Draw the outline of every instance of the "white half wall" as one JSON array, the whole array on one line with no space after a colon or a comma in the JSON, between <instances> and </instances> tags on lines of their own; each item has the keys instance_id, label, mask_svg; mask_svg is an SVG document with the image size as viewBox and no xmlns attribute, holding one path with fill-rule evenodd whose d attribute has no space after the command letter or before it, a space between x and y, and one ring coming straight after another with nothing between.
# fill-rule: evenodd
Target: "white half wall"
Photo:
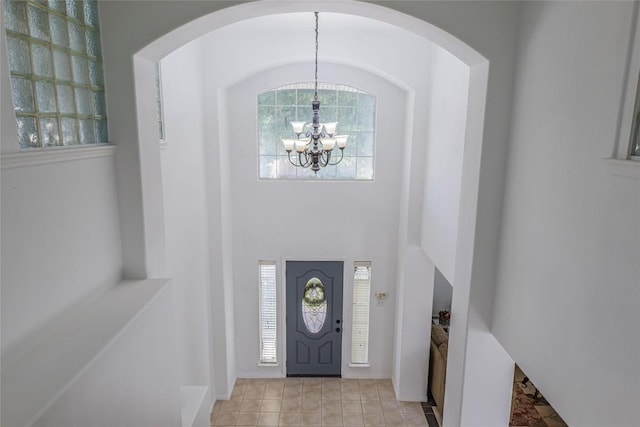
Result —
<instances>
[{"instance_id":1,"label":"white half wall","mask_svg":"<svg viewBox=\"0 0 640 427\"><path fill-rule=\"evenodd\" d=\"M79 371L73 382L56 396L54 401L31 426L35 427L72 426L111 427L117 425L143 427L175 427L180 425L181 415L181 403L175 334L174 305L170 284L164 286L143 309L133 317L129 323L110 340L107 347L95 356L90 365ZM102 320L107 325L115 319ZM74 325L81 329L83 325Z\"/></svg>"}]
</instances>

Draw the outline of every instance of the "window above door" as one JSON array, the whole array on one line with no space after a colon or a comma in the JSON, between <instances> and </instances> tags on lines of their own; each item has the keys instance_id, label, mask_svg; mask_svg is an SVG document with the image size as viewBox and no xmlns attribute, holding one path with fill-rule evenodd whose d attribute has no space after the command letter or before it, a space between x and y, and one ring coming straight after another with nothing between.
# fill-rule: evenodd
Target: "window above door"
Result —
<instances>
[{"instance_id":1,"label":"window above door","mask_svg":"<svg viewBox=\"0 0 640 427\"><path fill-rule=\"evenodd\" d=\"M289 161L281 139L295 138L290 122L301 121L308 122L303 131L309 130L312 117L311 103L314 97L314 82L305 82L286 85L259 94L257 98L259 178L263 180L330 180L371 181L374 177L376 103L375 96L349 86L331 83L318 83L318 96L321 103L319 113L321 122L338 122L338 133L349 136L343 159L338 165L324 167L316 174L308 169L293 166Z\"/></svg>"}]
</instances>

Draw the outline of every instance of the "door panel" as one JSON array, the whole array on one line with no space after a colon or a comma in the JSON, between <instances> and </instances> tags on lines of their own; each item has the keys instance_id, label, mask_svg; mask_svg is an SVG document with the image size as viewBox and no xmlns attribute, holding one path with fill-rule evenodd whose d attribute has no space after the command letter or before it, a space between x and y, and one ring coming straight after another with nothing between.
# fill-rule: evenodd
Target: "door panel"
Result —
<instances>
[{"instance_id":1,"label":"door panel","mask_svg":"<svg viewBox=\"0 0 640 427\"><path fill-rule=\"evenodd\" d=\"M287 376L340 376L341 372L343 271L343 262L333 261L287 261L286 266L287 360Z\"/></svg>"}]
</instances>

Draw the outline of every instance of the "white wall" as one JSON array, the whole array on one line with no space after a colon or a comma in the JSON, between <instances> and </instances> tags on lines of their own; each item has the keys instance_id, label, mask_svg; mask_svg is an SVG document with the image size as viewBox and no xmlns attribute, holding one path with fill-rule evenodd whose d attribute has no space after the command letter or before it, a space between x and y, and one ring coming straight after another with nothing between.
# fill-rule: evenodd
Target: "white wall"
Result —
<instances>
[{"instance_id":1,"label":"white wall","mask_svg":"<svg viewBox=\"0 0 640 427\"><path fill-rule=\"evenodd\" d=\"M113 285L120 279L122 267L116 192L114 159L112 154L106 153L101 157L36 165L12 167L10 159L4 158L1 178L2 286L2 352L3 366L20 356L28 347L31 341L41 334L48 323L71 307ZM29 157L23 154L12 163Z\"/></svg>"},{"instance_id":2,"label":"white wall","mask_svg":"<svg viewBox=\"0 0 640 427\"><path fill-rule=\"evenodd\" d=\"M431 314L428 308L432 305L435 267L418 246L408 246L404 267L404 282L400 287L398 296L401 300L397 322L402 326L395 332L401 335L395 341L400 348L396 349L396 357L401 358L393 379L398 400L407 401L427 401L427 381L429 361L431 322Z\"/></svg>"},{"instance_id":3,"label":"white wall","mask_svg":"<svg viewBox=\"0 0 640 427\"><path fill-rule=\"evenodd\" d=\"M431 67L429 91L428 129L426 137L427 146L422 216L421 247L446 278L455 286L454 273L458 232L459 207L461 194L462 162L461 154L464 150L468 92L469 88L469 67L451 54L439 47L434 47L431 56Z\"/></svg>"},{"instance_id":4,"label":"white wall","mask_svg":"<svg viewBox=\"0 0 640 427\"><path fill-rule=\"evenodd\" d=\"M632 2L529 2L522 7L520 51L514 106L514 115L504 211L504 219L493 331L496 336L568 424L583 426L622 426L639 425L640 378L637 374L640 349L638 337L640 289L639 285L640 233L640 180L610 174L602 160L612 154L616 136L633 7ZM601 405L606 395L606 411Z\"/></svg>"},{"instance_id":5,"label":"white wall","mask_svg":"<svg viewBox=\"0 0 640 427\"><path fill-rule=\"evenodd\" d=\"M238 376L263 376L268 369L256 367L259 359L257 269L258 260L308 259L313 260L337 259L345 261L344 300L343 375L350 376L389 378L391 370L392 327L394 316L393 305L399 198L396 190L399 186L403 133L403 92L396 87L373 75L354 68L324 63L321 71L328 80L356 86L377 96L377 135L375 180L371 182L313 182L259 181L257 177L256 104L257 94L272 87L294 81L307 69L309 64L287 66L264 72L230 89L228 95L229 139L234 147L231 159L233 208L234 212L233 233L236 343ZM353 370L348 367L350 360L350 312L352 293L352 263L356 260L372 260L372 287L389 292L390 298L384 306L371 309L370 368ZM284 337L284 324L279 327L279 337Z\"/></svg>"},{"instance_id":6,"label":"white wall","mask_svg":"<svg viewBox=\"0 0 640 427\"><path fill-rule=\"evenodd\" d=\"M200 44L196 41L186 45L163 59L161 63L162 89L166 148L161 151L164 196L167 254L167 271L173 282L176 307L176 316L182 385L200 385L211 386L213 374L211 370L212 358L210 345L209 322L210 271L208 233L208 208L206 202L206 177L203 145L204 139L202 63ZM211 405L211 389L207 398Z\"/></svg>"},{"instance_id":7,"label":"white wall","mask_svg":"<svg viewBox=\"0 0 640 427\"><path fill-rule=\"evenodd\" d=\"M475 217L477 210L476 201L479 176L472 171L479 166L479 160L472 153L480 148L470 138L468 120L476 120L468 116L476 101L472 100L470 68L448 52L440 48L434 48L431 55L430 106L428 118L428 141L425 166L425 177L420 245L436 268L449 292L433 304L446 304L452 311L447 369L448 375L444 413L444 425L501 425L507 421L510 408L508 404L511 390L513 363L491 334L484 318L491 317L491 306L483 303L491 300L493 281L488 276L486 281L467 264L467 259L478 265L484 264L482 271L491 273L492 250L490 245L498 243L495 235L485 239ZM483 152L494 148L495 141L484 140ZM444 307L433 305L433 316ZM469 243L469 232L475 235Z\"/></svg>"}]
</instances>

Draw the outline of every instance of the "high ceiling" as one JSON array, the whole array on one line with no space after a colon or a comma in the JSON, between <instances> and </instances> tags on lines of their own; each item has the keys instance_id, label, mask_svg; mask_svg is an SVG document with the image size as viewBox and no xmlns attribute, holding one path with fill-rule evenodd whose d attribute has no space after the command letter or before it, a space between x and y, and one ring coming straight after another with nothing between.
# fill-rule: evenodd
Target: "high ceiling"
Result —
<instances>
[{"instance_id":1,"label":"high ceiling","mask_svg":"<svg viewBox=\"0 0 640 427\"><path fill-rule=\"evenodd\" d=\"M423 83L427 72L430 49L433 45L430 41L402 28L369 18L353 15L326 12L319 15L319 41L320 81L322 77L322 62L336 62L366 69L407 87L414 87ZM243 77L280 65L301 62L312 62L314 58L315 36L315 21L313 12L271 15L240 21L217 30L202 38L204 50L214 56L221 80L229 79L228 84L233 84Z\"/></svg>"}]
</instances>

